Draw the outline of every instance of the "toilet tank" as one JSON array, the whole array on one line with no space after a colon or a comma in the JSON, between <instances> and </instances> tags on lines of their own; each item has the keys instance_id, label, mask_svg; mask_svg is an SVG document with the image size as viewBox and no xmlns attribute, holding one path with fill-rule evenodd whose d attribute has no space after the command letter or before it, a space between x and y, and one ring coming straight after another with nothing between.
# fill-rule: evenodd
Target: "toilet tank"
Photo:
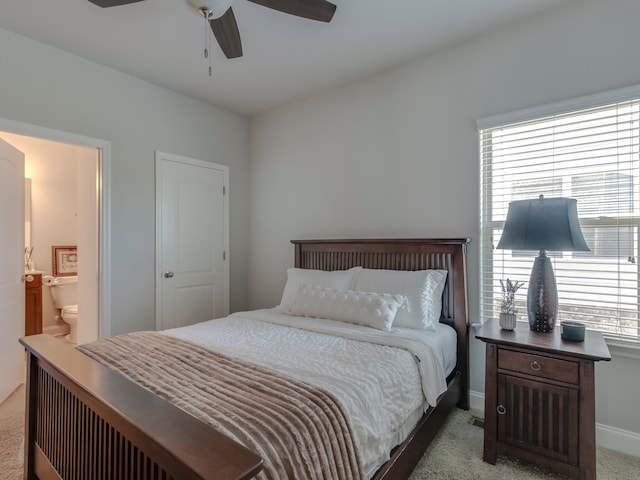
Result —
<instances>
[{"instance_id":1,"label":"toilet tank","mask_svg":"<svg viewBox=\"0 0 640 480\"><path fill-rule=\"evenodd\" d=\"M69 276L65 277L56 277L50 282L44 282L49 284L50 292L53 302L55 308L62 308L68 305L77 305L77 276Z\"/></svg>"}]
</instances>

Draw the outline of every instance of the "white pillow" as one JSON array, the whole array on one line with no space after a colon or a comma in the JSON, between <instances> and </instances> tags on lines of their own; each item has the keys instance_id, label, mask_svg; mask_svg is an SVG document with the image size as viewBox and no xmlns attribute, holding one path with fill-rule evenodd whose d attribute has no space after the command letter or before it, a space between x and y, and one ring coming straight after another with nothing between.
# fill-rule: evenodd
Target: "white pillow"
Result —
<instances>
[{"instance_id":1,"label":"white pillow","mask_svg":"<svg viewBox=\"0 0 640 480\"><path fill-rule=\"evenodd\" d=\"M355 278L355 273L361 269L361 267L355 267L348 270L327 271L296 268L289 268L287 271L287 279L280 304L276 309L284 313L289 313L294 304L299 288L304 284L310 284L337 289L348 290L353 289Z\"/></svg>"},{"instance_id":2,"label":"white pillow","mask_svg":"<svg viewBox=\"0 0 640 480\"><path fill-rule=\"evenodd\" d=\"M447 270L435 270L405 271L374 269L361 269L356 279L355 290L382 293L398 294L406 296L408 302L398 310L393 326L423 329L431 329L440 319L442 307L442 294L447 274Z\"/></svg>"},{"instance_id":3,"label":"white pillow","mask_svg":"<svg viewBox=\"0 0 640 480\"><path fill-rule=\"evenodd\" d=\"M313 285L303 284L299 290L291 314L296 315L328 319L363 325L386 331L390 330L399 307L406 302L406 297L401 295L383 294L345 290L339 290Z\"/></svg>"}]
</instances>

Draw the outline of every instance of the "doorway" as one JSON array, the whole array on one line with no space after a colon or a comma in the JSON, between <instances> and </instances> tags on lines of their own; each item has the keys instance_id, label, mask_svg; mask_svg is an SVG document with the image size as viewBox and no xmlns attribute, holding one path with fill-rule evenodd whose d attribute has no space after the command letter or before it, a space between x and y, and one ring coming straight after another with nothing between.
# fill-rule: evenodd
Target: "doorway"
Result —
<instances>
[{"instance_id":1,"label":"doorway","mask_svg":"<svg viewBox=\"0 0 640 480\"><path fill-rule=\"evenodd\" d=\"M109 286L110 282L109 247L110 216L109 212L110 172L110 144L106 141L0 118L0 135L10 143L17 138L37 144L49 142L57 147L70 149L76 161L77 193L76 223L78 252L79 250L78 275L82 280L78 285L79 306L81 318L87 318L87 322L80 321L78 325L79 342L82 343L110 336L110 303ZM40 252L46 255L44 264L36 265L36 269L50 270L50 252ZM34 221L32 231L37 231L38 227ZM48 296L48 291L43 290L43 297Z\"/></svg>"}]
</instances>

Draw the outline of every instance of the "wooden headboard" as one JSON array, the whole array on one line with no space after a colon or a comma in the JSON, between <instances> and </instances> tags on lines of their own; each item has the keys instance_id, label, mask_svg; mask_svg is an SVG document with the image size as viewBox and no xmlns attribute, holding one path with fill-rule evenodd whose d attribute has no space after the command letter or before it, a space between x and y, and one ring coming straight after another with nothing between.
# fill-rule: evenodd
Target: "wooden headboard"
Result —
<instances>
[{"instance_id":1,"label":"wooden headboard","mask_svg":"<svg viewBox=\"0 0 640 480\"><path fill-rule=\"evenodd\" d=\"M456 372L461 376L463 393L458 405L462 408L468 408L469 369L468 364L468 302L466 268L466 249L470 239L461 239L352 239L330 240L291 240L295 247L295 266L299 268L326 270L342 270L357 266L367 268L411 271L429 269L439 269L448 271L443 297L443 307L440 321L454 327L458 336Z\"/></svg>"}]
</instances>

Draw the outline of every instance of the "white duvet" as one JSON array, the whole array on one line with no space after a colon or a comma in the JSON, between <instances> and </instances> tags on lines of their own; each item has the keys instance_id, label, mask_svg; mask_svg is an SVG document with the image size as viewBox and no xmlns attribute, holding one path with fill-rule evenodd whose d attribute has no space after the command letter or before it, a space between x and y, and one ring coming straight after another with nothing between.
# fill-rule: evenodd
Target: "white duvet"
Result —
<instances>
[{"instance_id":1,"label":"white duvet","mask_svg":"<svg viewBox=\"0 0 640 480\"><path fill-rule=\"evenodd\" d=\"M455 366L456 335L452 328L439 323L435 332L400 328L385 332L371 328L335 321L286 315L271 308L247 312L238 312L227 317L162 332L168 335L216 351L280 371L287 375L325 389L335 396L345 409L350 420L365 472L370 478L380 466L389 459L389 453L411 430L428 404L435 405L438 396L446 390L446 376Z\"/></svg>"}]
</instances>

